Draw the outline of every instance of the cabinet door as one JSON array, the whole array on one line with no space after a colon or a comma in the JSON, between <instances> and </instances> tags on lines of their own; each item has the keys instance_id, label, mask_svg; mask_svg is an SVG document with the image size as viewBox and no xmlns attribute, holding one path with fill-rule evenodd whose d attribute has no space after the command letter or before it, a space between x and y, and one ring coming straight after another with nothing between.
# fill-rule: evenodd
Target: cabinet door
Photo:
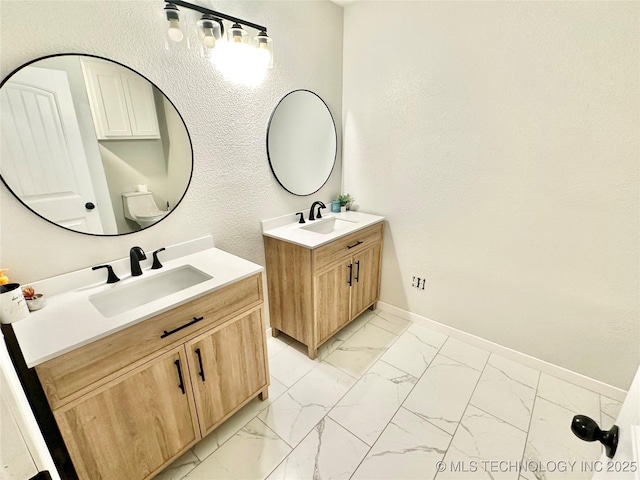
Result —
<instances>
[{"instance_id":1,"label":"cabinet door","mask_svg":"<svg viewBox=\"0 0 640 480\"><path fill-rule=\"evenodd\" d=\"M126 374L92 393L54 412L79 477L83 480L112 479L138 480L147 478L196 441L199 436L184 347L180 346Z\"/></svg>"},{"instance_id":2,"label":"cabinet door","mask_svg":"<svg viewBox=\"0 0 640 480\"><path fill-rule=\"evenodd\" d=\"M152 86L147 80L137 75L131 74L123 74L122 79L125 97L127 100L127 104L132 137L159 138L159 131L158 122Z\"/></svg>"},{"instance_id":3,"label":"cabinet door","mask_svg":"<svg viewBox=\"0 0 640 480\"><path fill-rule=\"evenodd\" d=\"M353 257L353 266L354 276L351 301L351 318L355 317L372 304L378 299L379 291L379 275L380 263L381 243L377 244Z\"/></svg>"},{"instance_id":4,"label":"cabinet door","mask_svg":"<svg viewBox=\"0 0 640 480\"><path fill-rule=\"evenodd\" d=\"M86 87L97 136L98 140L142 138L160 138L156 108L152 85L144 78L118 65L101 61L87 60L82 60L82 64Z\"/></svg>"},{"instance_id":5,"label":"cabinet door","mask_svg":"<svg viewBox=\"0 0 640 480\"><path fill-rule=\"evenodd\" d=\"M353 267L350 258L325 273L314 277L314 287L316 314L317 330L316 344L320 344L347 323L350 319L350 292L354 277Z\"/></svg>"},{"instance_id":6,"label":"cabinet door","mask_svg":"<svg viewBox=\"0 0 640 480\"><path fill-rule=\"evenodd\" d=\"M232 321L187 343L190 373L194 389L201 432L204 436L238 406L264 388L268 379L265 354L265 333L262 317L262 310L258 309L247 315Z\"/></svg>"},{"instance_id":7,"label":"cabinet door","mask_svg":"<svg viewBox=\"0 0 640 480\"><path fill-rule=\"evenodd\" d=\"M121 137L131 137L131 132L127 103L120 69L123 68L104 62L88 60L81 60L89 101L98 140Z\"/></svg>"}]
</instances>

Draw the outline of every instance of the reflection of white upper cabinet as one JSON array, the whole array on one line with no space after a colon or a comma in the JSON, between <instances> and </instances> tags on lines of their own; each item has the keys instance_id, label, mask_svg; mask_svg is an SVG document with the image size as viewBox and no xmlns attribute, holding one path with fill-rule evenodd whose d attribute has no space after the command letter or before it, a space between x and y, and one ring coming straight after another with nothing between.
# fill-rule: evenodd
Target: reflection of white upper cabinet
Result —
<instances>
[{"instance_id":1,"label":"reflection of white upper cabinet","mask_svg":"<svg viewBox=\"0 0 640 480\"><path fill-rule=\"evenodd\" d=\"M119 139L149 139L160 138L157 115L155 105L152 86L148 81L135 73L118 65L97 60L82 60L82 64L88 96L98 140Z\"/></svg>"}]
</instances>

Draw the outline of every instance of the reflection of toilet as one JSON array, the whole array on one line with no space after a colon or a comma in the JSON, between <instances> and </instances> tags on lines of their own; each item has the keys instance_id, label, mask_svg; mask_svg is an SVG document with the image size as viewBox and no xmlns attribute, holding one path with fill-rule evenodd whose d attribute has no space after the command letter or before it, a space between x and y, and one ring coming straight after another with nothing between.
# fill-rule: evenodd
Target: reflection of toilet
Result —
<instances>
[{"instance_id":1,"label":"reflection of toilet","mask_svg":"<svg viewBox=\"0 0 640 480\"><path fill-rule=\"evenodd\" d=\"M143 229L161 220L168 212L160 210L157 206L154 200L151 192L127 192L122 194L124 207L124 213L126 218L133 220L139 224Z\"/></svg>"}]
</instances>

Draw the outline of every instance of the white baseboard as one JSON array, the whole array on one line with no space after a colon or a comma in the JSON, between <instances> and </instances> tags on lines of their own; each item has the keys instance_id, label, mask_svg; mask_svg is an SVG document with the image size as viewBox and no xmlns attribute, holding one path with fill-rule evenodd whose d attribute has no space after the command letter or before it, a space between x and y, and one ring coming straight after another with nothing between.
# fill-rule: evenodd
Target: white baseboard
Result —
<instances>
[{"instance_id":1,"label":"white baseboard","mask_svg":"<svg viewBox=\"0 0 640 480\"><path fill-rule=\"evenodd\" d=\"M593 391L619 401L624 401L627 392L624 390L567 369L487 340L454 328L383 302L378 301L377 305L379 309L426 327L459 340L505 357L522 364Z\"/></svg>"}]
</instances>

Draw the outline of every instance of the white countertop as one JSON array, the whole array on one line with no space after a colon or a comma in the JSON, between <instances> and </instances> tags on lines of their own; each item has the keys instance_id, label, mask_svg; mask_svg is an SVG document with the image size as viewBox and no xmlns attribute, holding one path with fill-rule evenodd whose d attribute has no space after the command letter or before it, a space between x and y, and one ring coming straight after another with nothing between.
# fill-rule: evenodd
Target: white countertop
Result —
<instances>
[{"instance_id":1,"label":"white countertop","mask_svg":"<svg viewBox=\"0 0 640 480\"><path fill-rule=\"evenodd\" d=\"M68 291L47 297L47 304L43 309L33 312L26 318L12 324L14 331L28 367L32 367L166 311L239 280L263 271L263 267L215 248L209 248L198 252L163 261L163 268L151 271L147 261L143 269L143 276L139 277L121 276L121 281L113 284L106 284L106 271L97 274L105 280ZM111 289L119 288L136 280L157 275L183 265L190 265L213 277L204 282L109 318L104 317L89 301L89 296ZM85 276L89 275L84 270L77 273ZM48 279L49 284L56 279ZM35 291L43 291L37 287Z\"/></svg>"},{"instance_id":2,"label":"white countertop","mask_svg":"<svg viewBox=\"0 0 640 480\"><path fill-rule=\"evenodd\" d=\"M263 235L282 240L308 248L314 249L339 238L383 221L386 217L354 211L348 211L343 213L323 213L323 220L333 217L355 223L352 226L326 234L317 233L303 228L321 220L310 221L306 219L306 223L302 224L298 223L298 217L295 213L263 221L262 226Z\"/></svg>"}]
</instances>

